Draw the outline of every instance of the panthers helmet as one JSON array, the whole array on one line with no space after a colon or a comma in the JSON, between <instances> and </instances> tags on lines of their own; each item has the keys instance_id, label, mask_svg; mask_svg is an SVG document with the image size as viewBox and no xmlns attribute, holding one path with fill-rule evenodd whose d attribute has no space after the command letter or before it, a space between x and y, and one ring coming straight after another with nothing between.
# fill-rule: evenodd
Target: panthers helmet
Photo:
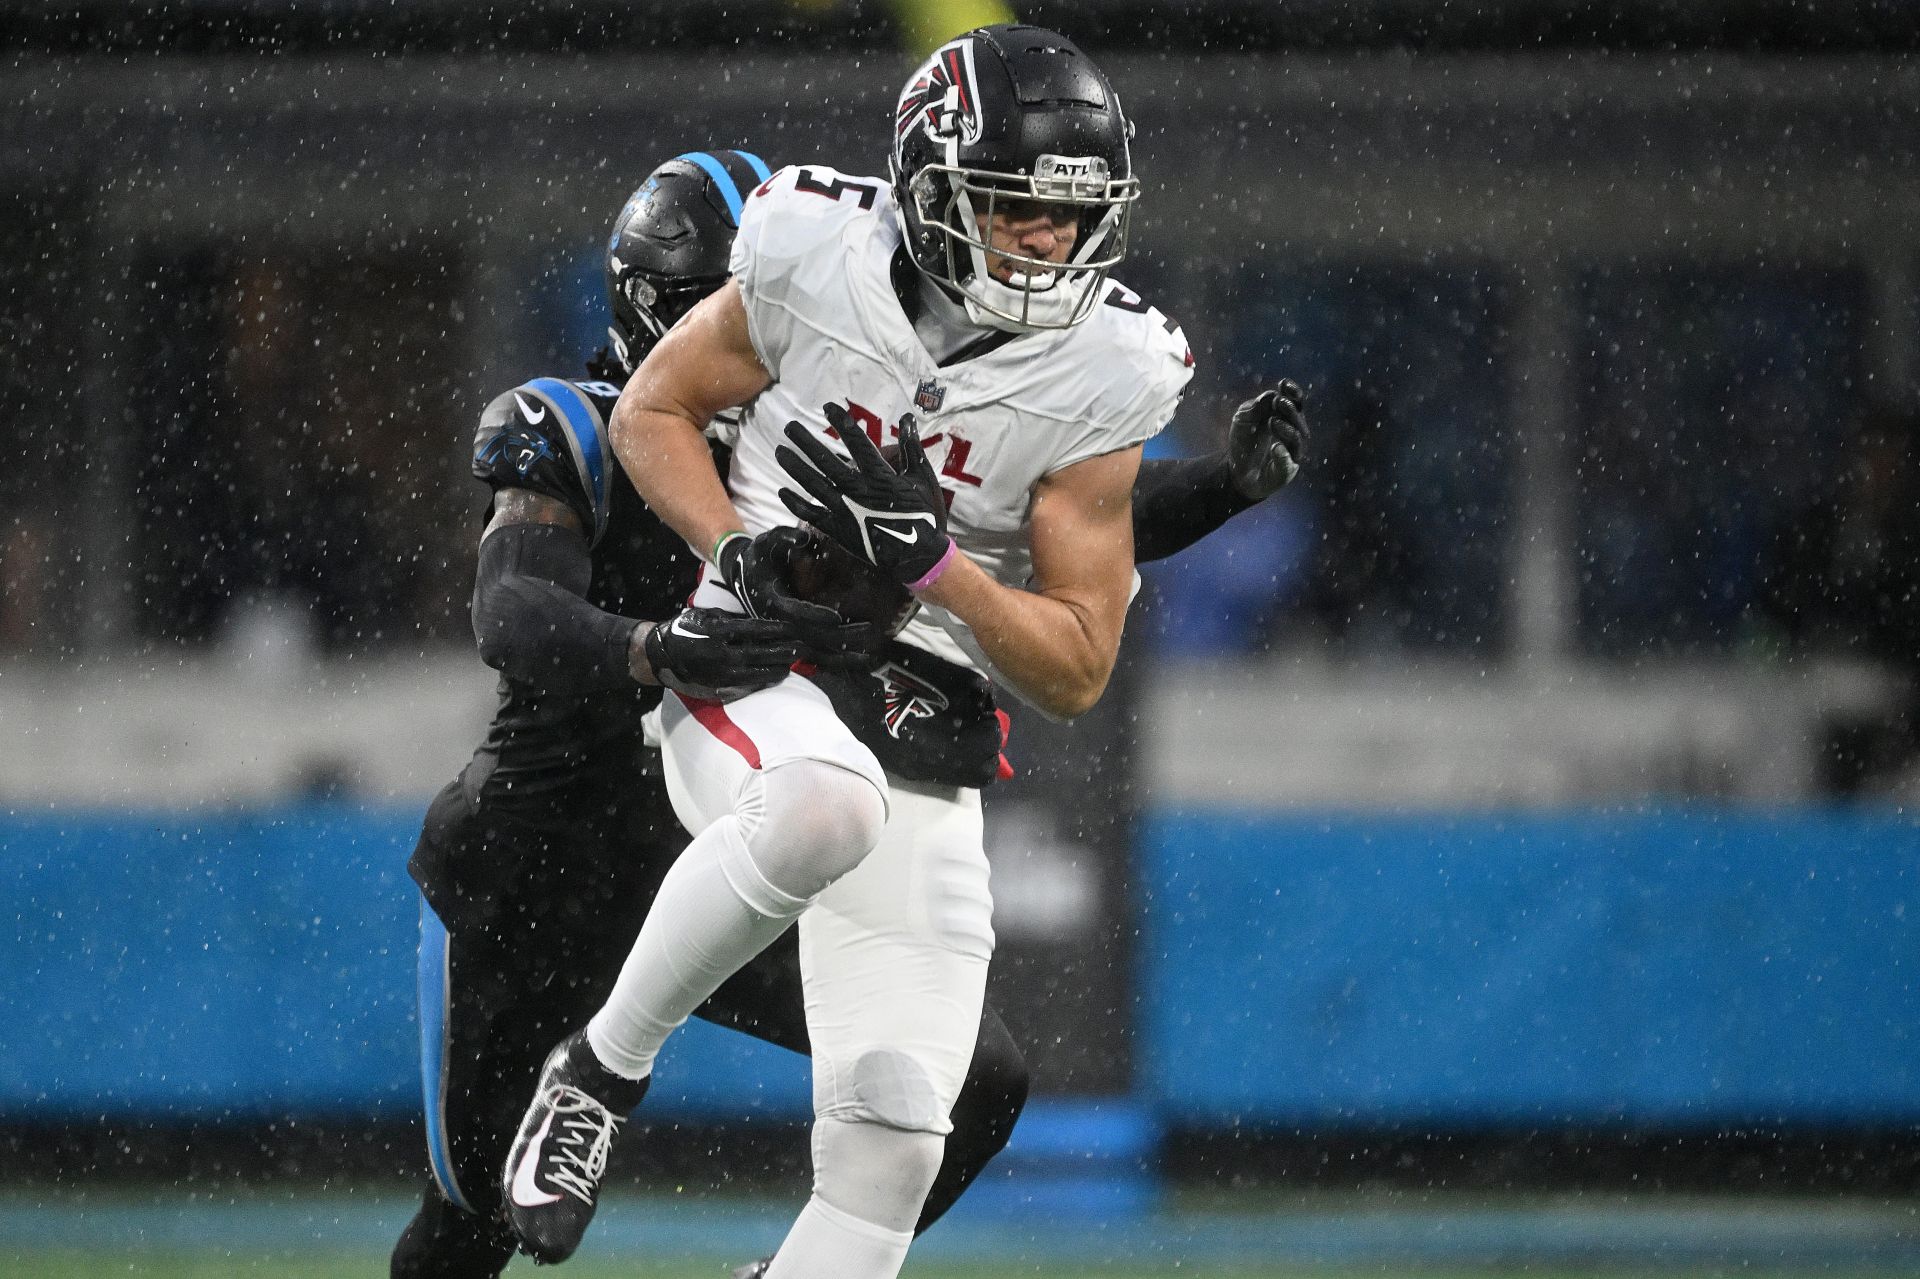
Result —
<instances>
[{"instance_id":1,"label":"panthers helmet","mask_svg":"<svg viewBox=\"0 0 1920 1279\"><path fill-rule=\"evenodd\" d=\"M1131 209L1139 193L1129 154L1130 125L1107 78L1069 39L1041 27L997 24L970 31L943 46L909 78L899 98L890 172L906 247L918 269L955 295L978 324L1020 331L1071 327L1084 319L1097 299L1100 283L1125 254ZM1012 201L1071 206L1078 212L1078 236L1064 265L991 249L987 242L994 211ZM989 251L1013 263L1012 283L999 282L986 269Z\"/></svg>"},{"instance_id":2,"label":"panthers helmet","mask_svg":"<svg viewBox=\"0 0 1920 1279\"><path fill-rule=\"evenodd\" d=\"M660 337L692 307L723 284L728 277L731 248L744 198L770 175L766 163L751 153L735 150L690 151L657 167L631 196L615 220L606 251L606 280L613 321L609 334L615 359L629 375Z\"/></svg>"}]
</instances>

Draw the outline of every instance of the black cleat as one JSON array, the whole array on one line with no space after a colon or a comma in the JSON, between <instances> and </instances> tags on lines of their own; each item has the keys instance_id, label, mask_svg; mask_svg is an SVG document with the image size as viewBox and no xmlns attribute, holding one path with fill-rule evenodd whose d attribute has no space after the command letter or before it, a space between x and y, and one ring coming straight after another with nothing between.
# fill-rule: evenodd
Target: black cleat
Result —
<instances>
[{"instance_id":1,"label":"black cleat","mask_svg":"<svg viewBox=\"0 0 1920 1279\"><path fill-rule=\"evenodd\" d=\"M577 1249L592 1218L615 1134L646 1091L648 1080L627 1080L606 1070L595 1058L582 1030L561 1041L545 1061L535 1097L520 1125L502 1174L507 1219L523 1250L541 1264L558 1264Z\"/></svg>"},{"instance_id":2,"label":"black cleat","mask_svg":"<svg viewBox=\"0 0 1920 1279\"><path fill-rule=\"evenodd\" d=\"M734 1268L731 1273L732 1279L764 1279L772 1264L772 1258L768 1258Z\"/></svg>"}]
</instances>

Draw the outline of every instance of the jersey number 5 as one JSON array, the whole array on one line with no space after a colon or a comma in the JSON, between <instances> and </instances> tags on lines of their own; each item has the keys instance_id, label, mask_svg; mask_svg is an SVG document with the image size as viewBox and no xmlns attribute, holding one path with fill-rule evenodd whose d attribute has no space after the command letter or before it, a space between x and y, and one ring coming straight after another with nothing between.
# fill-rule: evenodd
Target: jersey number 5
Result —
<instances>
[{"instance_id":1,"label":"jersey number 5","mask_svg":"<svg viewBox=\"0 0 1920 1279\"><path fill-rule=\"evenodd\" d=\"M795 179L795 189L834 199L842 198L851 192L858 193L858 203L863 210L871 210L879 194L879 188L874 184L837 178L829 182L822 182L810 168L800 168Z\"/></svg>"}]
</instances>

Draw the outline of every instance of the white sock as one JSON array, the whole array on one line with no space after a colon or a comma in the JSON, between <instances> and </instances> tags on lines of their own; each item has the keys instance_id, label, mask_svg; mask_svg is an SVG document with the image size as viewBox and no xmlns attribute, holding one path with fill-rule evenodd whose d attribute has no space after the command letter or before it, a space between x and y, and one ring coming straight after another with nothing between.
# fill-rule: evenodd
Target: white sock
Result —
<instances>
[{"instance_id":1,"label":"white sock","mask_svg":"<svg viewBox=\"0 0 1920 1279\"><path fill-rule=\"evenodd\" d=\"M730 815L713 823L690 844L667 874L606 1004L589 1022L586 1036L598 1060L615 1074L636 1079L650 1074L660 1046L725 980L777 938L803 910L807 902L779 892L758 875L744 849L738 817Z\"/></svg>"},{"instance_id":2,"label":"white sock","mask_svg":"<svg viewBox=\"0 0 1920 1279\"><path fill-rule=\"evenodd\" d=\"M816 1193L799 1215L767 1272L766 1279L896 1279L905 1260L913 1237L911 1230L894 1230L859 1219L826 1203Z\"/></svg>"}]
</instances>

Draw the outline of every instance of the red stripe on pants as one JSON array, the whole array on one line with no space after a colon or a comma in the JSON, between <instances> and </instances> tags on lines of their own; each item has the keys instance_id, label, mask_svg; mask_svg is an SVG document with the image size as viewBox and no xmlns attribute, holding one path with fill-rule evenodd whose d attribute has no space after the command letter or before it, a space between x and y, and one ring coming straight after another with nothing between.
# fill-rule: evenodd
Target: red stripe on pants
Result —
<instances>
[{"instance_id":1,"label":"red stripe on pants","mask_svg":"<svg viewBox=\"0 0 1920 1279\"><path fill-rule=\"evenodd\" d=\"M677 694L697 721L714 737L740 754L753 769L761 769L761 758L757 747L742 729L727 715L724 705L720 702L692 697L684 694Z\"/></svg>"}]
</instances>

